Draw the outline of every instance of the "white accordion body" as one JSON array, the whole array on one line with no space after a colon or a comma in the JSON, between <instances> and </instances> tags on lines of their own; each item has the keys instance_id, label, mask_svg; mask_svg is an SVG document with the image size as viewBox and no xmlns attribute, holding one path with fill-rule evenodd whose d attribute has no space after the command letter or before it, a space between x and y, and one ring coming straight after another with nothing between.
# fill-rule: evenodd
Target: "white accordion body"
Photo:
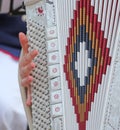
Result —
<instances>
[{"instance_id":1,"label":"white accordion body","mask_svg":"<svg viewBox=\"0 0 120 130\"><path fill-rule=\"evenodd\" d=\"M29 51L36 49L40 52L34 60L36 67L32 73L34 80L31 85L32 97L32 105L30 109L24 104L28 120L28 122L31 130L120 130L120 56L120 0L25 0L27 28L27 34L29 42ZM25 103L25 91L21 87L22 96Z\"/></svg>"}]
</instances>

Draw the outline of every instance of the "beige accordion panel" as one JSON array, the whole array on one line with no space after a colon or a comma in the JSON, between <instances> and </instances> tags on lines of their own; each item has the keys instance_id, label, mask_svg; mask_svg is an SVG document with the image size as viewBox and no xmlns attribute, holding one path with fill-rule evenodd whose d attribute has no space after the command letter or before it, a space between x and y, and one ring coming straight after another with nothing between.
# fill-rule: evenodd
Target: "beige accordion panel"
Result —
<instances>
[{"instance_id":1,"label":"beige accordion panel","mask_svg":"<svg viewBox=\"0 0 120 130\"><path fill-rule=\"evenodd\" d=\"M34 80L31 85L32 87L32 105L29 109L25 104L25 97L26 93L22 87L20 87L24 105L29 124L31 130L120 130L120 100L119 96L120 90L120 82L119 78L120 74L120 0L34 0L25 0L26 9L27 33L29 44L29 51L36 49L40 52L34 61L37 65L35 69L32 73Z\"/></svg>"}]
</instances>

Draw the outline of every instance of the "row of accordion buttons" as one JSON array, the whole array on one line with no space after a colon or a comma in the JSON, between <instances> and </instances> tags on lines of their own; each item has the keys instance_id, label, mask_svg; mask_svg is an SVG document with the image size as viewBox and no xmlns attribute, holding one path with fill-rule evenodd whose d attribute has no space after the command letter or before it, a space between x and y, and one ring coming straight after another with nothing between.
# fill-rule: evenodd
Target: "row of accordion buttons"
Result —
<instances>
[{"instance_id":1,"label":"row of accordion buttons","mask_svg":"<svg viewBox=\"0 0 120 130\"><path fill-rule=\"evenodd\" d=\"M48 70L49 74L50 84L51 94L50 92L51 98L51 107L52 117L62 116L63 115L62 106L62 100L61 91L60 74L60 66L59 62L60 64L59 53L59 47L57 37L57 30L56 26L52 27L51 27L47 29L47 44L48 60Z\"/></svg>"}]
</instances>

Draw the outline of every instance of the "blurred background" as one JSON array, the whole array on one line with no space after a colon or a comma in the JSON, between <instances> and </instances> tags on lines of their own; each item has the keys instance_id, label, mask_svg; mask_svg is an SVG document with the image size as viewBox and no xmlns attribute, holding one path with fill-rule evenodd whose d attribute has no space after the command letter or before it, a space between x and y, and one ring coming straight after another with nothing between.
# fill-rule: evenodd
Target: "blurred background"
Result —
<instances>
[{"instance_id":1,"label":"blurred background","mask_svg":"<svg viewBox=\"0 0 120 130\"><path fill-rule=\"evenodd\" d=\"M18 82L18 65L21 48L18 37L19 32L23 32L26 33L26 25L24 17L25 17L25 10L23 4L23 0L0 0L0 130L27 130L27 122L23 106L21 96L19 87Z\"/></svg>"}]
</instances>

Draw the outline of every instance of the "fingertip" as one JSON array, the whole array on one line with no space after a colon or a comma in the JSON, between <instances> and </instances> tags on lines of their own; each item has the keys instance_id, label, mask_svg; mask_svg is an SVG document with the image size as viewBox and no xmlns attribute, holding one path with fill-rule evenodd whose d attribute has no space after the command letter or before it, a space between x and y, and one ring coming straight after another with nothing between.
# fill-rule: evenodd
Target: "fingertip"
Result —
<instances>
[{"instance_id":1,"label":"fingertip","mask_svg":"<svg viewBox=\"0 0 120 130\"><path fill-rule=\"evenodd\" d=\"M39 51L38 53L38 50L33 50L33 52L32 52L34 56L38 55Z\"/></svg>"},{"instance_id":2,"label":"fingertip","mask_svg":"<svg viewBox=\"0 0 120 130\"><path fill-rule=\"evenodd\" d=\"M38 54L39 53L38 50L35 50L35 53Z\"/></svg>"},{"instance_id":3,"label":"fingertip","mask_svg":"<svg viewBox=\"0 0 120 130\"><path fill-rule=\"evenodd\" d=\"M31 106L32 104L31 100L29 99L27 99L26 104L27 106Z\"/></svg>"},{"instance_id":4,"label":"fingertip","mask_svg":"<svg viewBox=\"0 0 120 130\"><path fill-rule=\"evenodd\" d=\"M19 32L19 38L23 37L24 36L26 35L22 32Z\"/></svg>"},{"instance_id":5,"label":"fingertip","mask_svg":"<svg viewBox=\"0 0 120 130\"><path fill-rule=\"evenodd\" d=\"M18 33L19 37L22 35L22 32L20 32Z\"/></svg>"},{"instance_id":6,"label":"fingertip","mask_svg":"<svg viewBox=\"0 0 120 130\"><path fill-rule=\"evenodd\" d=\"M21 86L25 87L25 88L29 86L33 79L33 77L32 76L28 76L24 78L21 80Z\"/></svg>"},{"instance_id":7,"label":"fingertip","mask_svg":"<svg viewBox=\"0 0 120 130\"><path fill-rule=\"evenodd\" d=\"M28 80L30 83L33 79L33 77L32 76L28 76Z\"/></svg>"},{"instance_id":8,"label":"fingertip","mask_svg":"<svg viewBox=\"0 0 120 130\"><path fill-rule=\"evenodd\" d=\"M31 65L32 68L35 68L35 63L32 62Z\"/></svg>"}]
</instances>

